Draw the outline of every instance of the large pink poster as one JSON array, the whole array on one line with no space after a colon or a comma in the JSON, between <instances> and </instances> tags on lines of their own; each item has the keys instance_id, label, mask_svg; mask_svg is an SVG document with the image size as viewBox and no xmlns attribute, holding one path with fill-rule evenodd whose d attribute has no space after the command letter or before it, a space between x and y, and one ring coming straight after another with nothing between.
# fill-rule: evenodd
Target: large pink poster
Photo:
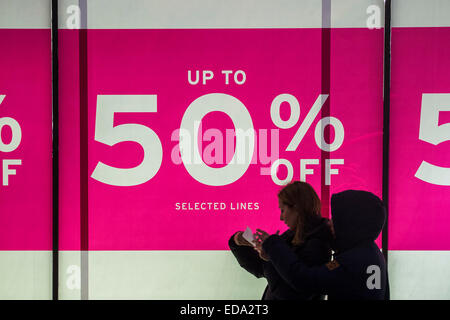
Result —
<instances>
[{"instance_id":1,"label":"large pink poster","mask_svg":"<svg viewBox=\"0 0 450 320\"><path fill-rule=\"evenodd\" d=\"M52 250L52 123L51 94L51 31L47 29L5 29L0 29L0 38L2 42L0 53L0 173L0 250Z\"/></svg>"},{"instance_id":2,"label":"large pink poster","mask_svg":"<svg viewBox=\"0 0 450 320\"><path fill-rule=\"evenodd\" d=\"M392 28L392 73L391 106L390 179L389 250L450 250L449 230L450 184L450 81L448 75L450 71L450 27L436 27L423 28L411 27Z\"/></svg>"},{"instance_id":3,"label":"large pink poster","mask_svg":"<svg viewBox=\"0 0 450 320\"><path fill-rule=\"evenodd\" d=\"M299 29L97 29L60 31L60 143L61 221L60 236L61 250L227 250L227 240L233 231L258 227L273 232L287 229L280 221L276 194L282 185L293 179L310 182L321 196L325 187L330 194L347 189L365 189L381 196L382 158L382 93L383 29L351 28L331 29L329 47L323 48L323 31L320 27ZM86 124L87 132L80 132L80 84L86 87L87 110L81 122ZM80 160L87 159L81 168L89 177L80 177ZM328 62L323 60L323 51L330 53ZM329 81L329 92L324 92L324 81ZM324 215L328 216L328 204L325 200ZM321 72L329 64L329 72Z\"/></svg>"}]
</instances>

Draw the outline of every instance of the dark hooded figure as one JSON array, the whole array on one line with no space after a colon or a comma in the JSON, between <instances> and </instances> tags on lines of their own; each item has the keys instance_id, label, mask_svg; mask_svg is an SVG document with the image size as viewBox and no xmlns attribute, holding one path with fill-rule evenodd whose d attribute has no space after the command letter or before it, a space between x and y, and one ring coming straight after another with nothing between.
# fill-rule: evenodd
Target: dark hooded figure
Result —
<instances>
[{"instance_id":1,"label":"dark hooded figure","mask_svg":"<svg viewBox=\"0 0 450 320\"><path fill-rule=\"evenodd\" d=\"M327 294L329 300L362 299L366 300L389 300L389 284L385 259L374 241L380 233L385 221L385 209L381 200L372 193L364 191L348 190L332 196L331 202L332 220L335 236L333 247L335 254L334 260L320 266L309 266L296 256L278 235L270 235L259 229L257 237L260 241L259 248L268 258L273 266L284 280L294 289L299 288L320 294Z\"/></svg>"}]
</instances>

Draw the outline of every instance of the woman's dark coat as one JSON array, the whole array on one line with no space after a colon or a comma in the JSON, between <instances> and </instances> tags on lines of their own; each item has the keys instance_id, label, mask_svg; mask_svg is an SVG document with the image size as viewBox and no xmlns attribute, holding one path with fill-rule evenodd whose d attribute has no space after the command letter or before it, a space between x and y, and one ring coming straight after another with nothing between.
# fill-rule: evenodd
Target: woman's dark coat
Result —
<instances>
[{"instance_id":1,"label":"woman's dark coat","mask_svg":"<svg viewBox=\"0 0 450 320\"><path fill-rule=\"evenodd\" d=\"M318 294L327 294L329 300L352 300L356 299L369 300L389 300L389 283L385 259L374 241L382 230L386 216L385 208L381 200L375 195L369 192L356 190L348 190L332 196L331 203L332 218L336 237L332 247L336 251L335 260L321 266L311 266L292 252L283 239L276 235L272 235L263 242L262 247L264 251L269 257L272 264L283 278L293 287Z\"/></svg>"},{"instance_id":2,"label":"woman's dark coat","mask_svg":"<svg viewBox=\"0 0 450 320\"><path fill-rule=\"evenodd\" d=\"M268 283L262 298L264 300L308 300L323 299L322 295L313 293L310 289L297 286L295 288L282 277L271 262L262 260L254 248L247 246L238 246L234 241L234 234L229 241L229 247L236 258L240 266L258 278L265 277ZM294 235L292 231L288 230L279 237L290 251L299 259L309 266L322 265L330 261L331 255L331 248L330 243L332 238L327 219L319 219L314 229L307 235L303 244L299 246L294 246L290 243Z\"/></svg>"}]
</instances>

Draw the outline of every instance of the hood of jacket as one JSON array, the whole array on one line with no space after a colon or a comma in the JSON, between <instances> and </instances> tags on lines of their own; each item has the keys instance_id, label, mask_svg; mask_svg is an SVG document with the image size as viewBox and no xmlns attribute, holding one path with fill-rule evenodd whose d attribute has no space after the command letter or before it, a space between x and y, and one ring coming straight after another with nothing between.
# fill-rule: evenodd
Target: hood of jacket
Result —
<instances>
[{"instance_id":1,"label":"hood of jacket","mask_svg":"<svg viewBox=\"0 0 450 320\"><path fill-rule=\"evenodd\" d=\"M366 191L354 190L348 190L332 195L331 201L331 210L333 225L335 233L335 239L333 247L338 254L355 247L364 242L373 241L378 237L384 225L386 217L386 212L382 201L374 194Z\"/></svg>"}]
</instances>

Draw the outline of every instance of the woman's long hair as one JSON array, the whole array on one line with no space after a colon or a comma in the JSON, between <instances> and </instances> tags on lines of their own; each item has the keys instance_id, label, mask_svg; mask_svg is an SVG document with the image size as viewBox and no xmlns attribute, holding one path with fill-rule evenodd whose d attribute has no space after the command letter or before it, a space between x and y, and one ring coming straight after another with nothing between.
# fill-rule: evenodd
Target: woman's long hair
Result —
<instances>
[{"instance_id":1,"label":"woman's long hair","mask_svg":"<svg viewBox=\"0 0 450 320\"><path fill-rule=\"evenodd\" d=\"M278 194L279 200L286 205L293 211L297 213L297 223L294 232L294 236L292 240L292 244L297 245L301 245L310 231L317 227L321 219L321 203L319 198L312 186L305 182L298 181L294 181L285 186Z\"/></svg>"}]
</instances>

